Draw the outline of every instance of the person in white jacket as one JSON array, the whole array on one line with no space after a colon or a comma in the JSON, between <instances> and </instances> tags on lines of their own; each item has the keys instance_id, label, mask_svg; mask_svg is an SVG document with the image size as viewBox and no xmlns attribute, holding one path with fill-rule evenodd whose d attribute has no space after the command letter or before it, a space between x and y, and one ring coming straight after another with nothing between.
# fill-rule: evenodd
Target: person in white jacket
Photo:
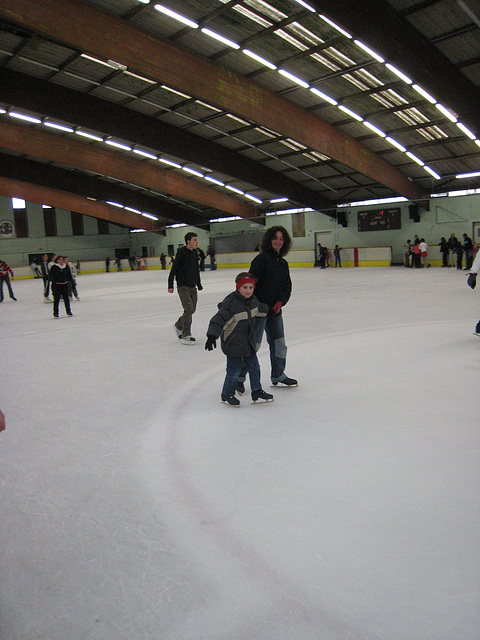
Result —
<instances>
[{"instance_id":1,"label":"person in white jacket","mask_svg":"<svg viewBox=\"0 0 480 640\"><path fill-rule=\"evenodd\" d=\"M480 251L478 251L475 260L472 266L467 275L467 284L473 289L475 288L477 275L480 270ZM474 333L480 337L480 319L476 326Z\"/></svg>"},{"instance_id":2,"label":"person in white jacket","mask_svg":"<svg viewBox=\"0 0 480 640\"><path fill-rule=\"evenodd\" d=\"M419 246L421 258L421 266L424 267L430 267L430 265L428 257L428 246L424 238L421 238L421 240Z\"/></svg>"}]
</instances>

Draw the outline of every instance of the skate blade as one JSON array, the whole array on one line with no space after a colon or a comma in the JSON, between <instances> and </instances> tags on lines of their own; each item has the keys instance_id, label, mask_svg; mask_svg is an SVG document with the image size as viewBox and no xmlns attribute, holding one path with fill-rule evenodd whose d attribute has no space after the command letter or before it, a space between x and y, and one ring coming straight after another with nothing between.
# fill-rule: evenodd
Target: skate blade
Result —
<instances>
[{"instance_id":1,"label":"skate blade","mask_svg":"<svg viewBox=\"0 0 480 640\"><path fill-rule=\"evenodd\" d=\"M279 389L284 388L298 388L298 383L294 385L286 385L280 382L276 382L278 383L271 383L271 388Z\"/></svg>"},{"instance_id":2,"label":"skate blade","mask_svg":"<svg viewBox=\"0 0 480 640\"><path fill-rule=\"evenodd\" d=\"M274 402L274 398L270 399L266 399L268 400L263 399L259 399L254 401L253 400L251 404L266 404Z\"/></svg>"}]
</instances>

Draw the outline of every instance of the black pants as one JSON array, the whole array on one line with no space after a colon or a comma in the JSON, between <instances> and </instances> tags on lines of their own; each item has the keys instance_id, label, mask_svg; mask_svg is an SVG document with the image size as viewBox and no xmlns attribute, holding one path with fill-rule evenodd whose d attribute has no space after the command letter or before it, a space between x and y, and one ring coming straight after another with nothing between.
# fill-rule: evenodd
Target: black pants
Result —
<instances>
[{"instance_id":1,"label":"black pants","mask_svg":"<svg viewBox=\"0 0 480 640\"><path fill-rule=\"evenodd\" d=\"M58 316L59 312L59 305L60 299L63 299L64 301L66 313L69 315L71 314L70 302L69 297L68 284L55 285L52 285L53 297L54 297L53 314L54 316Z\"/></svg>"}]
</instances>

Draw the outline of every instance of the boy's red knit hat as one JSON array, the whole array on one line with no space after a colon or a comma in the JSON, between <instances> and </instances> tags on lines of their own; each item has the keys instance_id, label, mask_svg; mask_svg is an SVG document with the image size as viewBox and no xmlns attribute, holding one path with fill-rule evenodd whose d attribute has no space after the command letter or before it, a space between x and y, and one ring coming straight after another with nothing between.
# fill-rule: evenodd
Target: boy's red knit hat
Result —
<instances>
[{"instance_id":1,"label":"boy's red knit hat","mask_svg":"<svg viewBox=\"0 0 480 640\"><path fill-rule=\"evenodd\" d=\"M236 290L240 290L238 289L245 284L250 283L255 287L256 283L256 279L252 274L245 272L240 274L236 277L235 283L236 281Z\"/></svg>"}]
</instances>

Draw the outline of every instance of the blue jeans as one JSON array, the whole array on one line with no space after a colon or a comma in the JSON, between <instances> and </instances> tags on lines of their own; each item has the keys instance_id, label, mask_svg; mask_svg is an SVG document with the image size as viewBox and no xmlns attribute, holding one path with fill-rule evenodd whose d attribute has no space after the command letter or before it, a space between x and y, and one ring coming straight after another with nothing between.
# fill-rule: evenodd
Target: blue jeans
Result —
<instances>
[{"instance_id":1,"label":"blue jeans","mask_svg":"<svg viewBox=\"0 0 480 640\"><path fill-rule=\"evenodd\" d=\"M269 315L264 318L257 318L255 326L255 343L258 351L261 344L264 330L265 331L270 351L271 373L271 382L279 382L287 377L285 373L287 348L285 342L283 319L281 313L273 315ZM243 368L239 376L239 381L245 381L246 377L246 369Z\"/></svg>"},{"instance_id":2,"label":"blue jeans","mask_svg":"<svg viewBox=\"0 0 480 640\"><path fill-rule=\"evenodd\" d=\"M15 298L12 287L10 281L9 275L4 276L0 276L0 299L2 302L4 298L3 289L3 283L5 282L7 286L10 297L10 298L14 299Z\"/></svg>"},{"instance_id":3,"label":"blue jeans","mask_svg":"<svg viewBox=\"0 0 480 640\"><path fill-rule=\"evenodd\" d=\"M222 391L221 393L229 396L234 395L236 388L236 384L241 371L244 370L246 375L247 369L249 374L251 391L261 390L260 368L257 356L258 355L254 354L247 357L235 357L227 356L226 375Z\"/></svg>"}]
</instances>

